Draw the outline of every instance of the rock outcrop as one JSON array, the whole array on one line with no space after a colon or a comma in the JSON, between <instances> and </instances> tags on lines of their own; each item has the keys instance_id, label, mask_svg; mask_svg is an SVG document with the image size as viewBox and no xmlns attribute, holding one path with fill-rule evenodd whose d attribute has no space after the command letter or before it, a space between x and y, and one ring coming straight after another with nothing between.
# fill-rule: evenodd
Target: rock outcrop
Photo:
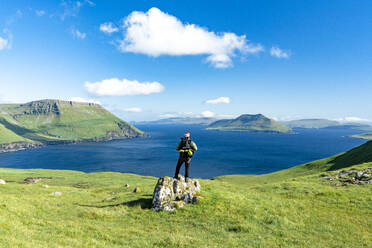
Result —
<instances>
[{"instance_id":1,"label":"rock outcrop","mask_svg":"<svg viewBox=\"0 0 372 248\"><path fill-rule=\"evenodd\" d=\"M346 171L344 170L340 172L326 175L322 175L321 179L326 180L328 180L334 182L332 185L335 186L345 186L348 184L356 184L360 185L365 184L372 184L372 167L368 168L360 169L353 169Z\"/></svg>"},{"instance_id":2,"label":"rock outcrop","mask_svg":"<svg viewBox=\"0 0 372 248\"><path fill-rule=\"evenodd\" d=\"M36 148L42 147L43 145L42 143L36 142L30 143L32 142L15 142L11 143L8 143L0 144L0 153L5 152L17 151L22 150Z\"/></svg>"},{"instance_id":3,"label":"rock outcrop","mask_svg":"<svg viewBox=\"0 0 372 248\"><path fill-rule=\"evenodd\" d=\"M178 208L180 208L190 203L196 203L200 197L199 195L200 191L200 186L199 181L194 179L189 179L186 183L184 177L180 176L178 180L170 177L164 176L166 177L159 178L154 190L152 202L152 209L155 211L162 211L160 210L168 211L172 211Z\"/></svg>"}]
</instances>

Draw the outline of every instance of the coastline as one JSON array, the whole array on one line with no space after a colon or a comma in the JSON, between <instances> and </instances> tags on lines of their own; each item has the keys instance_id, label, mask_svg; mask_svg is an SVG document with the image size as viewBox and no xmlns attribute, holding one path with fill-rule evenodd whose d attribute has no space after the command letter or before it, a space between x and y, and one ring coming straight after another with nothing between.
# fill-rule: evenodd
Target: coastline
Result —
<instances>
[{"instance_id":1,"label":"coastline","mask_svg":"<svg viewBox=\"0 0 372 248\"><path fill-rule=\"evenodd\" d=\"M105 137L95 138L90 139L72 140L57 140L53 141L33 142L16 142L0 144L0 153L13 152L24 150L28 150L32 149L39 148L51 145L58 145L77 144L93 142L102 142L114 140L128 139L137 138L142 138L147 137L147 134L143 133L145 134L141 134L134 136L113 136L115 135Z\"/></svg>"}]
</instances>

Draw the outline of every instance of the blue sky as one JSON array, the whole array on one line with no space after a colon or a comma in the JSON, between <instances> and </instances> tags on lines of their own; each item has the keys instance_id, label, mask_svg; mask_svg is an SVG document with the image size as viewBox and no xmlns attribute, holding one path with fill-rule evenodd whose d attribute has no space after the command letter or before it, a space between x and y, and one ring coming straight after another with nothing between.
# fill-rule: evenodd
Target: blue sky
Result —
<instances>
[{"instance_id":1,"label":"blue sky","mask_svg":"<svg viewBox=\"0 0 372 248\"><path fill-rule=\"evenodd\" d=\"M107 108L126 120L150 120L170 116L208 116L223 117L236 116L243 113L260 113L280 119L312 118L316 117L333 119L363 121L372 120L372 48L372 1L233 1L100 1L96 0L64 1L10 1L0 0L0 102L21 102L49 98L97 101Z\"/></svg>"}]
</instances>

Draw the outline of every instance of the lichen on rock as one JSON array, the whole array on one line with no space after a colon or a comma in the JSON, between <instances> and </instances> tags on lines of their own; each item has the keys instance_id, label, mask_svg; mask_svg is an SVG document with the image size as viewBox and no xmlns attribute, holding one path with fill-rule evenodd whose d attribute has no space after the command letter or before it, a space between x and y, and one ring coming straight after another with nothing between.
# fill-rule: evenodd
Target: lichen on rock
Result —
<instances>
[{"instance_id":1,"label":"lichen on rock","mask_svg":"<svg viewBox=\"0 0 372 248\"><path fill-rule=\"evenodd\" d=\"M194 179L189 180L185 183L185 178L181 176L177 179L165 176L166 177L159 178L154 190L152 204L152 209L155 211L162 211L160 210L168 211L172 211L176 209L181 208L185 205L191 203L195 203L199 200L200 186L199 181Z\"/></svg>"}]
</instances>

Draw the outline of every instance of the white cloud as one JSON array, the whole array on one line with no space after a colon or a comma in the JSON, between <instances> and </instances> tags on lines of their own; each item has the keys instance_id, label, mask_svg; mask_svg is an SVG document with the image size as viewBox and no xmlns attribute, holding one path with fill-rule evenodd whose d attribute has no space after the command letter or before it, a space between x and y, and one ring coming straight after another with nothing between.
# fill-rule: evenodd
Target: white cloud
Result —
<instances>
[{"instance_id":1,"label":"white cloud","mask_svg":"<svg viewBox=\"0 0 372 248\"><path fill-rule=\"evenodd\" d=\"M0 38L0 50L3 50L8 48L9 46L9 42L8 40L1 37Z\"/></svg>"},{"instance_id":2,"label":"white cloud","mask_svg":"<svg viewBox=\"0 0 372 248\"><path fill-rule=\"evenodd\" d=\"M176 114L163 114L159 115L159 118L169 118L180 117Z\"/></svg>"},{"instance_id":3,"label":"white cloud","mask_svg":"<svg viewBox=\"0 0 372 248\"><path fill-rule=\"evenodd\" d=\"M334 120L341 122L372 122L372 120L367 119L358 117L346 117L342 118L339 118Z\"/></svg>"},{"instance_id":4,"label":"white cloud","mask_svg":"<svg viewBox=\"0 0 372 248\"><path fill-rule=\"evenodd\" d=\"M93 99L86 99L79 97L73 97L67 100L68 101L78 102L89 103L93 103L101 105L101 102L97 101Z\"/></svg>"},{"instance_id":5,"label":"white cloud","mask_svg":"<svg viewBox=\"0 0 372 248\"><path fill-rule=\"evenodd\" d=\"M215 113L212 112L208 110L204 111L201 113L202 118L203 117L207 117L210 118L215 116Z\"/></svg>"},{"instance_id":6,"label":"white cloud","mask_svg":"<svg viewBox=\"0 0 372 248\"><path fill-rule=\"evenodd\" d=\"M135 80L132 81L125 78L121 80L116 78L106 79L99 82L95 82L93 83L89 82L85 82L85 87L88 92L95 95L102 96L115 96L136 95L146 95L154 93L160 93L165 89L163 85L158 82L139 82Z\"/></svg>"},{"instance_id":7,"label":"white cloud","mask_svg":"<svg viewBox=\"0 0 372 248\"><path fill-rule=\"evenodd\" d=\"M208 100L204 103L209 104L217 104L222 103L229 104L230 102L230 98L228 97L219 97L219 98Z\"/></svg>"},{"instance_id":8,"label":"white cloud","mask_svg":"<svg viewBox=\"0 0 372 248\"><path fill-rule=\"evenodd\" d=\"M46 12L43 10L35 10L35 14L40 17L41 16L43 16Z\"/></svg>"},{"instance_id":9,"label":"white cloud","mask_svg":"<svg viewBox=\"0 0 372 248\"><path fill-rule=\"evenodd\" d=\"M87 4L91 7L95 6L95 3L89 0L73 1L66 1L62 0L61 5L63 9L63 13L59 15L61 20L63 21L67 18L65 17L74 17L78 16L79 13L81 8L85 5Z\"/></svg>"},{"instance_id":10,"label":"white cloud","mask_svg":"<svg viewBox=\"0 0 372 248\"><path fill-rule=\"evenodd\" d=\"M134 108L128 108L124 110L125 112L138 113L142 112L143 110L142 109L137 107L132 107Z\"/></svg>"},{"instance_id":11,"label":"white cloud","mask_svg":"<svg viewBox=\"0 0 372 248\"><path fill-rule=\"evenodd\" d=\"M276 46L272 46L270 51L270 55L277 58L288 58L290 57L290 53L282 50L278 47Z\"/></svg>"},{"instance_id":12,"label":"white cloud","mask_svg":"<svg viewBox=\"0 0 372 248\"><path fill-rule=\"evenodd\" d=\"M11 32L6 28L4 30L3 28L3 33L5 33L8 37L6 38L0 37L0 51L3 50L7 49L11 49L12 48L12 44L13 36Z\"/></svg>"},{"instance_id":13,"label":"white cloud","mask_svg":"<svg viewBox=\"0 0 372 248\"><path fill-rule=\"evenodd\" d=\"M210 63L217 68L225 68L233 65L232 58L240 54L252 54L260 52L264 50L260 44L252 44L246 39L245 35L239 36L234 33L216 33L194 24L185 24L173 16L163 12L157 8L152 8L145 12L135 11L125 18L123 24L123 40L120 41L119 48L122 52L127 52L140 53L155 57L163 55L181 56L182 55L207 55L206 61Z\"/></svg>"},{"instance_id":14,"label":"white cloud","mask_svg":"<svg viewBox=\"0 0 372 248\"><path fill-rule=\"evenodd\" d=\"M114 25L114 24L110 22L107 22L100 25L100 31L105 32L103 33L110 34L116 32L120 31L118 30L120 29L115 26Z\"/></svg>"},{"instance_id":15,"label":"white cloud","mask_svg":"<svg viewBox=\"0 0 372 248\"><path fill-rule=\"evenodd\" d=\"M72 35L77 38L80 39L85 39L86 37L86 33L80 32L80 31L76 29L72 29Z\"/></svg>"}]
</instances>

